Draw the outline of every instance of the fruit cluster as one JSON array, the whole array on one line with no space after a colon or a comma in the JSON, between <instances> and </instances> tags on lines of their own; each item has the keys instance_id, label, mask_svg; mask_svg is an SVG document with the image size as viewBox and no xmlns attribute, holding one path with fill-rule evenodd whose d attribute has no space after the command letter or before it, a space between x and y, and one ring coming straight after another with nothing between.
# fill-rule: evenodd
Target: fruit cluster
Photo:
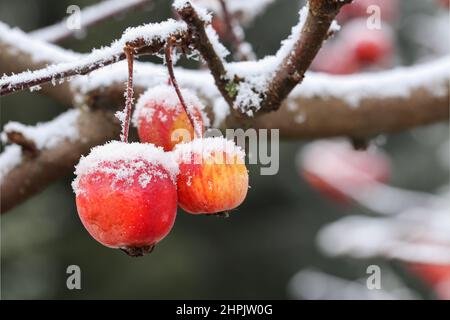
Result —
<instances>
[{"instance_id":1,"label":"fruit cluster","mask_svg":"<svg viewBox=\"0 0 450 320\"><path fill-rule=\"evenodd\" d=\"M187 110L183 108L173 89L166 85L150 89L139 98L133 120L137 127L141 143L128 143L115 141L93 148L88 156L82 157L75 171L76 177L73 183L79 217L87 230L97 241L108 247L121 249L132 256L140 256L151 251L156 243L162 240L170 231L175 221L177 204L187 212L193 214L215 214L234 209L242 203L246 196L248 188L248 173L244 162L245 154L234 142L221 137L211 138L203 138L203 124L208 120L203 115L203 106L195 95L187 90L182 90L187 106ZM180 129L187 133L181 141L175 133ZM195 120L193 124L189 119L189 115Z\"/></svg>"},{"instance_id":2,"label":"fruit cluster","mask_svg":"<svg viewBox=\"0 0 450 320\"><path fill-rule=\"evenodd\" d=\"M381 69L390 67L393 62L394 56L394 39L392 26L398 13L399 5L398 1L394 0L354 0L351 4L344 6L336 18L338 22L342 25L342 29L332 41L327 42L319 52L311 66L312 70L334 74L351 74L369 69Z\"/></svg>"}]
</instances>

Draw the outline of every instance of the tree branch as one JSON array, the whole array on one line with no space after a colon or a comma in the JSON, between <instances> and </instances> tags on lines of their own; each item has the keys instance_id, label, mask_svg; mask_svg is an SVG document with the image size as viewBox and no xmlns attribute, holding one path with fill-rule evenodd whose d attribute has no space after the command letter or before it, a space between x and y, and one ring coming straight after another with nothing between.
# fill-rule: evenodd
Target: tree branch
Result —
<instances>
[{"instance_id":1,"label":"tree branch","mask_svg":"<svg viewBox=\"0 0 450 320\"><path fill-rule=\"evenodd\" d=\"M1 178L0 192L1 212L4 213L25 200L34 194L44 190L49 184L66 175L71 173L75 164L79 161L80 156L87 153L92 147L101 144L118 136L120 129L111 112L97 111L82 111L78 119L79 138L75 141L67 140L62 141L52 148L40 150L35 155L31 156L26 153L22 153L22 161Z\"/></svg>"},{"instance_id":2,"label":"tree branch","mask_svg":"<svg viewBox=\"0 0 450 320\"><path fill-rule=\"evenodd\" d=\"M150 3L150 0L129 0L125 1L121 0L106 0L84 8L80 11L80 28L78 29L68 27L66 18L55 24L30 32L29 35L46 42L57 43L74 36L78 32L100 23L109 19L123 14L129 11L138 9Z\"/></svg>"},{"instance_id":3,"label":"tree branch","mask_svg":"<svg viewBox=\"0 0 450 320\"><path fill-rule=\"evenodd\" d=\"M286 54L272 79L269 83L259 110L265 112L277 110L283 100L287 97L294 87L302 81L307 70L321 47L324 40L328 37L331 24L342 6L353 1L351 0L345 0L341 1L335 0L309 0L309 9L307 17L300 34L291 51Z\"/></svg>"},{"instance_id":4,"label":"tree branch","mask_svg":"<svg viewBox=\"0 0 450 320\"><path fill-rule=\"evenodd\" d=\"M214 79L216 86L229 105L232 106L234 102L234 97L229 93L228 86L230 82L227 72L225 68L223 59L218 55L206 32L205 25L207 22L202 19L196 11L190 2L186 2L183 6L175 9L180 16L188 25L192 35L193 35L192 39L195 49L197 49L205 61Z\"/></svg>"},{"instance_id":5,"label":"tree branch","mask_svg":"<svg viewBox=\"0 0 450 320\"><path fill-rule=\"evenodd\" d=\"M84 75L96 70L125 59L124 47L133 47L135 56L146 54L153 54L157 53L163 49L168 37L172 37L178 40L181 44L185 44L186 33L185 26L172 20L168 20L159 24L150 24L132 29L127 30L119 41L114 43L109 47L97 51L93 50L91 54L81 58L81 61L65 62L34 71L29 71L7 77L5 76L0 79L0 96L6 95L17 91L26 89L50 82L55 83L60 80L78 75ZM143 31L135 36L136 29ZM154 29L162 31L161 33L155 32ZM164 37L160 36L164 33Z\"/></svg>"},{"instance_id":6,"label":"tree branch","mask_svg":"<svg viewBox=\"0 0 450 320\"><path fill-rule=\"evenodd\" d=\"M448 76L449 58L445 58L441 61L418 66L381 72L373 75L327 76L310 73L300 88L294 89L278 111L250 119L252 128L280 129L282 138L312 138L342 135L357 137L364 137L387 132L393 132L439 121L449 121L449 99ZM90 81L80 76L75 82L56 87L45 87L44 90L56 99L68 105L72 105L74 96L85 98L77 104L85 104L93 110L104 109L90 112L80 130L87 141L66 142L57 147L38 151L34 159L27 158L5 176L1 185L3 210L11 208L59 177L71 170L81 154L88 151L90 146L102 143L117 134L119 130L111 113L106 111L123 105L124 82L127 78L126 68L120 64L97 70L91 74ZM16 31L6 30L0 22L0 67L4 70L16 71L39 68L48 63L62 62L66 63L87 58L38 41ZM213 107L223 93L213 83L213 79L208 72L187 70L176 68L179 85L194 89L211 106L211 112L217 119L217 126L234 128L242 126L233 113L227 119L219 118L219 114L212 111ZM135 77L136 92L140 93L148 87L167 81L166 68L147 63L135 63L140 72ZM130 34L126 42L144 50L148 40L134 38L134 43ZM235 64L236 69L254 66L265 68L261 61ZM225 66L207 37L210 48L203 48L219 59L225 73ZM187 29L180 32L180 40L189 43L191 35ZM207 36L203 22L199 27ZM116 48L122 54L123 45ZM165 44L161 40L160 49ZM313 53L305 54L308 58Z\"/></svg>"}]
</instances>

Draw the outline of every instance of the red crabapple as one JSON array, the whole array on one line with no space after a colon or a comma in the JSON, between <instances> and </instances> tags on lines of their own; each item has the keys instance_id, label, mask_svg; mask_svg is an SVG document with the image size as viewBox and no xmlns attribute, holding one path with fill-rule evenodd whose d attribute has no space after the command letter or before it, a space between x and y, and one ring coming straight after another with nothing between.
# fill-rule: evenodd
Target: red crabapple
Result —
<instances>
[{"instance_id":1,"label":"red crabapple","mask_svg":"<svg viewBox=\"0 0 450 320\"><path fill-rule=\"evenodd\" d=\"M311 143L303 148L298 159L302 175L309 184L329 198L338 202L346 203L350 200L346 193L350 190L357 190L368 187L375 183L388 181L390 174L390 164L388 158L382 152L371 149L364 151L358 151L354 150L350 143L323 140Z\"/></svg>"},{"instance_id":2,"label":"red crabapple","mask_svg":"<svg viewBox=\"0 0 450 320\"><path fill-rule=\"evenodd\" d=\"M148 252L169 233L174 223L177 205L177 194L175 180L178 167L171 154L165 153L162 149L149 144L127 143L114 141L92 149L89 155L80 159L75 171L76 177L73 183L76 199L77 210L82 223L94 239L108 247L121 249L132 256L140 256Z\"/></svg>"},{"instance_id":3,"label":"red crabapple","mask_svg":"<svg viewBox=\"0 0 450 320\"><path fill-rule=\"evenodd\" d=\"M339 36L339 41L340 41L351 50L351 54L360 64L377 64L385 66L391 64L393 56L393 52L394 42L391 28L387 25L383 24L381 29L368 29L364 19L358 19L352 21L344 26Z\"/></svg>"},{"instance_id":4,"label":"red crabapple","mask_svg":"<svg viewBox=\"0 0 450 320\"><path fill-rule=\"evenodd\" d=\"M241 204L246 196L248 188L248 173L244 161L245 153L231 141L221 138L203 138L201 139L196 139L188 143L184 143L177 145L174 151L179 165L179 174L177 178L178 196L180 207L189 213L196 214L213 214L227 211L235 208Z\"/></svg>"},{"instance_id":5,"label":"red crabapple","mask_svg":"<svg viewBox=\"0 0 450 320\"><path fill-rule=\"evenodd\" d=\"M154 144L163 147L165 151L170 151L178 143L187 137L178 137L174 136L178 129L183 129L190 135L189 140L194 139L194 129L185 110L180 103L175 91L170 85L161 85L149 89L140 97L136 105L136 109L133 116L133 123L137 128L140 141ZM195 94L186 89L182 89L182 94L187 105L189 111L195 120L195 124L198 128L197 132L203 132L203 126L208 125L206 116L204 116L203 111L204 107Z\"/></svg>"}]
</instances>

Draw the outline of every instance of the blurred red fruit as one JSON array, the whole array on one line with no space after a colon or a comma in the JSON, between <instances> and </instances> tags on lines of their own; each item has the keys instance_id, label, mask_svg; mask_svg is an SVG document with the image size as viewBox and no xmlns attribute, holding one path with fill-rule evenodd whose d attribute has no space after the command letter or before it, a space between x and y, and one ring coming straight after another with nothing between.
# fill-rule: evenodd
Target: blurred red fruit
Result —
<instances>
[{"instance_id":1,"label":"blurred red fruit","mask_svg":"<svg viewBox=\"0 0 450 320\"><path fill-rule=\"evenodd\" d=\"M359 60L355 59L353 55L348 47L342 45L336 41L337 42L331 42L323 46L314 60L310 68L315 71L339 75L352 74L360 71L361 67Z\"/></svg>"},{"instance_id":2,"label":"blurred red fruit","mask_svg":"<svg viewBox=\"0 0 450 320\"><path fill-rule=\"evenodd\" d=\"M341 31L339 40L345 45L351 50L353 56L360 64L378 64L384 66L388 66L392 63L394 42L391 28L383 23L381 30L375 29L368 29L365 20L357 19L359 20L354 20L344 26Z\"/></svg>"},{"instance_id":3,"label":"blurred red fruit","mask_svg":"<svg viewBox=\"0 0 450 320\"><path fill-rule=\"evenodd\" d=\"M112 142L105 145L93 148L88 156L82 157L75 170L76 178L73 183L73 187L76 194L76 203L79 216L83 224L93 238L105 246L113 248L119 248L133 256L139 256L148 252L169 233L175 220L177 203L177 192L174 180L177 170L177 166L172 157L161 149L149 144L131 144L120 142Z\"/></svg>"},{"instance_id":4,"label":"blurred red fruit","mask_svg":"<svg viewBox=\"0 0 450 320\"><path fill-rule=\"evenodd\" d=\"M354 150L350 143L330 141L317 141L305 146L300 153L299 162L301 173L307 182L314 188L319 191L332 200L342 203L348 203L350 200L346 192L353 190L358 190L369 187L375 183L384 182L388 181L390 174L390 163L386 155L378 150L370 149L366 151L358 151Z\"/></svg>"},{"instance_id":5,"label":"blurred red fruit","mask_svg":"<svg viewBox=\"0 0 450 320\"><path fill-rule=\"evenodd\" d=\"M337 16L337 20L341 23L351 19L358 18L366 18L373 14L373 12L367 10L371 6L377 6L379 9L381 19L388 22L392 21L397 17L399 9L399 0L355 0L350 4L344 5Z\"/></svg>"},{"instance_id":6,"label":"blurred red fruit","mask_svg":"<svg viewBox=\"0 0 450 320\"><path fill-rule=\"evenodd\" d=\"M216 15L214 15L211 21L211 25L218 35L220 39L223 39L227 37L227 28L225 23L222 18Z\"/></svg>"},{"instance_id":7,"label":"blurred red fruit","mask_svg":"<svg viewBox=\"0 0 450 320\"><path fill-rule=\"evenodd\" d=\"M437 0L438 3L442 6L448 8L450 8L450 0Z\"/></svg>"},{"instance_id":8,"label":"blurred red fruit","mask_svg":"<svg viewBox=\"0 0 450 320\"><path fill-rule=\"evenodd\" d=\"M439 298L444 299L450 299L450 264L442 264L420 263L408 263L409 268L435 290Z\"/></svg>"}]
</instances>

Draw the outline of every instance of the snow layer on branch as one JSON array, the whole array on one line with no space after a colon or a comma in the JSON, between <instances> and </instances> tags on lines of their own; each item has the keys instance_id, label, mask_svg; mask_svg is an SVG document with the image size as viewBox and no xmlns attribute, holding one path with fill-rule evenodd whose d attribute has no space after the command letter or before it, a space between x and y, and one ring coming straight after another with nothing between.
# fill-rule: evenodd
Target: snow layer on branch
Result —
<instances>
[{"instance_id":1,"label":"snow layer on branch","mask_svg":"<svg viewBox=\"0 0 450 320\"><path fill-rule=\"evenodd\" d=\"M450 263L450 235L448 231L450 227L450 217L447 206L441 208L417 208L399 215L387 218L379 218L356 216L345 217L325 227L319 232L318 239L319 246L328 254L333 256L348 255L358 258L365 258L377 256L383 256L410 262L435 263Z\"/></svg>"},{"instance_id":2,"label":"snow layer on branch","mask_svg":"<svg viewBox=\"0 0 450 320\"><path fill-rule=\"evenodd\" d=\"M380 72L356 74L351 76L331 75L320 73L307 72L304 82L293 90L290 96L294 98L333 97L341 99L354 107L358 107L363 99L376 98L393 98L408 97L413 90L420 88L424 89L436 96L442 96L447 94L450 77L450 55L427 63L412 66L404 67L398 67L391 70Z\"/></svg>"},{"instance_id":3,"label":"snow layer on branch","mask_svg":"<svg viewBox=\"0 0 450 320\"><path fill-rule=\"evenodd\" d=\"M9 122L4 127L4 131L2 134L3 143L7 141L6 132L19 132L28 140L33 141L37 149L41 150L53 148L66 139L70 141L74 141L78 139L79 135L77 122L80 111L75 109L65 112L49 122L42 123L32 126L25 125L17 122Z\"/></svg>"},{"instance_id":4,"label":"snow layer on branch","mask_svg":"<svg viewBox=\"0 0 450 320\"><path fill-rule=\"evenodd\" d=\"M306 6L299 11L299 21L297 25L292 28L291 33L288 38L282 41L280 49L277 52L275 56L268 56L258 61L248 61L228 64L227 67L228 74L230 78L237 76L245 78L247 80L240 84L238 95L236 98L236 106L244 108L240 111L246 112L245 108L250 105L255 106L257 111L261 99L260 95L266 90L269 82L272 78L278 66L280 66L284 58L286 58L292 50L300 35L308 13L308 7Z\"/></svg>"},{"instance_id":5,"label":"snow layer on branch","mask_svg":"<svg viewBox=\"0 0 450 320\"><path fill-rule=\"evenodd\" d=\"M261 97L267 89L269 83L273 77L276 70L281 65L283 61L292 51L295 44L298 40L300 36L309 11L307 4L299 12L299 22L291 30L289 37L281 42L281 46L275 56L270 56L258 61L251 61L235 63L231 63L227 65L228 78L232 79L236 76L245 78L244 82L239 83L238 88L238 93L235 100L235 108L239 108L242 113L246 113L251 117L253 111L257 111L260 107Z\"/></svg>"},{"instance_id":6,"label":"snow layer on branch","mask_svg":"<svg viewBox=\"0 0 450 320\"><path fill-rule=\"evenodd\" d=\"M152 23L146 24L136 27L131 27L126 29L118 43L122 50L127 42L132 42L137 39L142 39L147 43L145 44L150 44L156 41L165 41L169 36L187 31L187 25L182 21L177 21L173 19L169 19L160 23Z\"/></svg>"},{"instance_id":7,"label":"snow layer on branch","mask_svg":"<svg viewBox=\"0 0 450 320\"><path fill-rule=\"evenodd\" d=\"M138 118L143 115L150 122L155 110L154 108L144 108L147 103L151 102L162 106L167 109L183 109L174 88L171 86L164 84L150 88L140 96L136 105L132 120L134 126L138 126ZM192 116L196 114L197 110L201 112L203 123L205 126L209 126L209 119L205 113L205 107L194 92L188 89L182 88L181 92L189 112ZM201 132L202 128L196 128Z\"/></svg>"},{"instance_id":8,"label":"snow layer on branch","mask_svg":"<svg viewBox=\"0 0 450 320\"><path fill-rule=\"evenodd\" d=\"M106 0L84 8L81 10L80 15L81 29L89 25L106 16L111 16L122 11L127 8L144 3L147 0L129 0L125 1L121 0ZM44 41L54 42L74 32L67 27L67 18L66 18L58 23L35 31L30 33L31 36Z\"/></svg>"},{"instance_id":9,"label":"snow layer on branch","mask_svg":"<svg viewBox=\"0 0 450 320\"><path fill-rule=\"evenodd\" d=\"M3 178L15 167L21 163L22 159L22 150L20 146L16 145L10 145L5 147L4 151L0 154L0 184L3 182Z\"/></svg>"},{"instance_id":10,"label":"snow layer on branch","mask_svg":"<svg viewBox=\"0 0 450 320\"><path fill-rule=\"evenodd\" d=\"M175 0L172 5L173 9L177 10L175 11L180 11L190 5L196 12L202 21L206 23L210 23L211 22L212 16L210 12L208 12L204 6L199 6L196 4L200 1L184 0Z\"/></svg>"},{"instance_id":11,"label":"snow layer on branch","mask_svg":"<svg viewBox=\"0 0 450 320\"><path fill-rule=\"evenodd\" d=\"M80 180L83 176L95 173L113 174L113 183L120 181L132 184L136 178L144 189L150 181L155 177L164 178L170 178L175 183L178 172L178 166L171 152L165 152L161 147L157 147L152 144L140 143L127 143L116 141L112 141L106 144L92 148L90 153L86 156L81 158L75 169L75 173L76 177L72 184L73 189L76 194L83 192L80 188ZM165 169L166 173L161 171L156 167L161 167Z\"/></svg>"},{"instance_id":12,"label":"snow layer on branch","mask_svg":"<svg viewBox=\"0 0 450 320\"><path fill-rule=\"evenodd\" d=\"M14 50L27 53L31 58L33 62L40 63L59 63L71 61L78 59L83 55L62 48L58 46L43 42L32 38L21 30L17 28L11 28L0 20L0 45L5 44L9 46L9 50L14 51Z\"/></svg>"},{"instance_id":13,"label":"snow layer on branch","mask_svg":"<svg viewBox=\"0 0 450 320\"><path fill-rule=\"evenodd\" d=\"M171 35L186 31L187 27L184 22L171 19L160 23L152 23L126 29L119 41L114 41L110 46L92 50L91 54L83 56L79 59L72 59L68 62L48 66L47 68L34 71L27 71L16 75L8 76L4 75L0 80L0 86L7 84L14 85L19 83L28 82L40 78L51 78L59 74L63 74L73 70L88 70L93 66L107 64L119 61L121 56L123 57L123 49L127 43L139 39L143 39L146 44L163 41ZM51 82L55 85L55 80ZM29 38L26 43L30 42Z\"/></svg>"},{"instance_id":14,"label":"snow layer on branch","mask_svg":"<svg viewBox=\"0 0 450 320\"><path fill-rule=\"evenodd\" d=\"M207 35L212 45L214 50L221 59L224 60L229 54L230 53L226 47L220 42L219 37L215 30L211 25L207 25L205 29Z\"/></svg>"}]
</instances>

